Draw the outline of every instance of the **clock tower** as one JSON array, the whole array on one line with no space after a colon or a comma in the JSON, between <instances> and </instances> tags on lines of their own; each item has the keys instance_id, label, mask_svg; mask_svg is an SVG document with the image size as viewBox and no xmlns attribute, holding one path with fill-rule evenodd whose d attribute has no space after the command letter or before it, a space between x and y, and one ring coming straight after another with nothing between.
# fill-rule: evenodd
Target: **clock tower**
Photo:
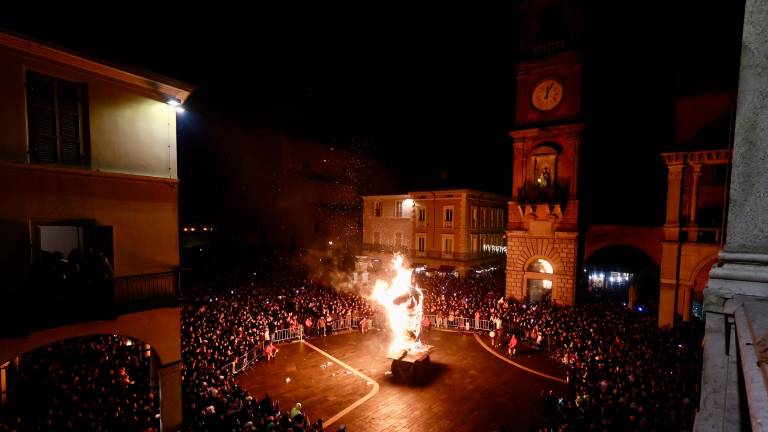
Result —
<instances>
[{"instance_id":1,"label":"clock tower","mask_svg":"<svg viewBox=\"0 0 768 432\"><path fill-rule=\"evenodd\" d=\"M578 158L583 128L580 111L582 58L579 48L582 22L578 0L529 0L521 2L519 17L519 61L516 65L516 105L515 128L510 132L513 142L513 189L508 214L507 243L506 295L518 299L526 298L534 302L547 301L563 305L574 305L577 274L578 214Z\"/></svg>"}]
</instances>

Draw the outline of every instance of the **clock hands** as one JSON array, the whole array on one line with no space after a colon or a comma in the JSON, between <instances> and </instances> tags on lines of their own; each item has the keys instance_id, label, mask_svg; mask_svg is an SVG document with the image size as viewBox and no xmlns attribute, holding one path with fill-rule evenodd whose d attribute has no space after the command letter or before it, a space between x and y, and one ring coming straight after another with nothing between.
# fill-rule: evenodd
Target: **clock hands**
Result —
<instances>
[{"instance_id":1,"label":"clock hands","mask_svg":"<svg viewBox=\"0 0 768 432\"><path fill-rule=\"evenodd\" d=\"M548 99L548 95L553 86L553 83L550 83L547 87L544 99Z\"/></svg>"}]
</instances>

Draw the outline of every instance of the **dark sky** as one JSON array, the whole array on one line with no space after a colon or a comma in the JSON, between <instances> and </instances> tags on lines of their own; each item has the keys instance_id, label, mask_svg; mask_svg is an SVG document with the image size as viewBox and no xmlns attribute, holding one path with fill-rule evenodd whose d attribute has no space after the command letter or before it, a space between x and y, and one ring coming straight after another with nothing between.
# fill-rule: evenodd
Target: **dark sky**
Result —
<instances>
[{"instance_id":1,"label":"dark sky","mask_svg":"<svg viewBox=\"0 0 768 432\"><path fill-rule=\"evenodd\" d=\"M275 128L289 134L342 146L363 142L369 154L391 165L408 190L431 184L445 171L448 175L447 187L464 185L508 194L511 188L511 143L506 133L514 126L514 65L517 47L516 6L493 10L452 7L363 10L241 10L209 3L168 12L139 7L118 11L103 11L100 17L85 16L72 7L61 7L42 21L37 10L7 12L0 17L0 26L111 62L134 65L188 82L198 88L188 102L189 123L225 116L250 126ZM582 156L584 199L597 222L659 224L665 198L648 198L649 192L665 189L664 169L658 153L671 143L673 96L736 87L742 6L740 1L720 0L711 2L674 2L674 6L658 7L671 2L611 2L613 9L605 9L604 2L586 2L585 19L583 112L587 125ZM195 152L200 144L181 135L181 151ZM190 124L181 129L192 132L200 125Z\"/></svg>"}]
</instances>

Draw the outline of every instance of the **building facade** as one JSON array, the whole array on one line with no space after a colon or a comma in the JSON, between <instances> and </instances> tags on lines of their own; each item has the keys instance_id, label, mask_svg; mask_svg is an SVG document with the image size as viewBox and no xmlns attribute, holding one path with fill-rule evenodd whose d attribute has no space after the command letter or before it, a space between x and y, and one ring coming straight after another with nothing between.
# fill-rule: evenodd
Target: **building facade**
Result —
<instances>
[{"instance_id":1,"label":"building facade","mask_svg":"<svg viewBox=\"0 0 768 432\"><path fill-rule=\"evenodd\" d=\"M732 124L735 111L735 94L726 92L679 98L675 101L675 124L674 151L662 153L668 175L666 215L663 231L659 309L658 323L662 326L672 325L676 316L686 321L694 314L702 318L703 292L708 280L710 270L717 261L717 255L725 241L725 229L727 206L727 189L730 171Z\"/></svg>"},{"instance_id":2,"label":"building facade","mask_svg":"<svg viewBox=\"0 0 768 432\"><path fill-rule=\"evenodd\" d=\"M0 205L0 231L4 240L0 262L4 279L0 292L3 307L1 312L0 371L4 376L10 360L27 351L60 340L90 334L122 334L150 344L153 355L153 372L160 383L162 422L164 430L175 430L181 425L180 352L179 266L178 185L176 157L176 106L188 98L192 87L161 77L119 68L15 35L0 33L0 128L0 180L6 185Z\"/></svg>"},{"instance_id":3,"label":"building facade","mask_svg":"<svg viewBox=\"0 0 768 432\"><path fill-rule=\"evenodd\" d=\"M578 191L579 169L578 157L584 125L581 121L581 86L582 54L575 48L578 44L579 29L570 27L579 25L582 20L568 18L577 11L576 2L542 2L521 3L520 56L522 60L516 65L516 81L517 91L515 128L509 133L513 140L513 166L512 195L508 210L507 237L506 293L509 297L569 305L575 302L578 239L579 196Z\"/></svg>"},{"instance_id":4,"label":"building facade","mask_svg":"<svg viewBox=\"0 0 768 432\"><path fill-rule=\"evenodd\" d=\"M504 244L504 234L506 199L500 195L467 189L411 192L403 195L364 196L364 254L369 254L381 261L391 258L393 251L406 254L413 267L432 269L443 272L465 275L471 270L503 265L505 249Z\"/></svg>"}]
</instances>

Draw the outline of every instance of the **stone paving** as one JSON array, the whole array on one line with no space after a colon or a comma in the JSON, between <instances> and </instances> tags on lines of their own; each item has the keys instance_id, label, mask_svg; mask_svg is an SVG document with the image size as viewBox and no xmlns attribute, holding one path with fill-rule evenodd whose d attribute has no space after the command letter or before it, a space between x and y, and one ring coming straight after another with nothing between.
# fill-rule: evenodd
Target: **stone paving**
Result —
<instances>
[{"instance_id":1,"label":"stone paving","mask_svg":"<svg viewBox=\"0 0 768 432\"><path fill-rule=\"evenodd\" d=\"M309 342L377 382L380 388L374 396L328 427L327 431L336 431L341 423L347 424L348 431L493 431L503 425L510 431L529 431L542 423L543 407L540 397L541 391L551 389L562 395L566 390L565 384L528 373L502 361L485 350L471 334L432 331L424 340L438 349L431 355L432 370L425 382L417 385L395 381L388 372L391 361L386 359L386 335L375 330L364 335L353 333L323 338L313 338ZM276 359L271 362L258 364L247 373L238 378L239 383L256 396L262 397L267 388L271 397L280 400L282 410L288 409L297 401L301 402L312 422L319 417L326 420L375 389L374 385L302 343L282 345ZM564 371L542 353L529 350L513 358L517 362L564 378Z\"/></svg>"}]
</instances>

